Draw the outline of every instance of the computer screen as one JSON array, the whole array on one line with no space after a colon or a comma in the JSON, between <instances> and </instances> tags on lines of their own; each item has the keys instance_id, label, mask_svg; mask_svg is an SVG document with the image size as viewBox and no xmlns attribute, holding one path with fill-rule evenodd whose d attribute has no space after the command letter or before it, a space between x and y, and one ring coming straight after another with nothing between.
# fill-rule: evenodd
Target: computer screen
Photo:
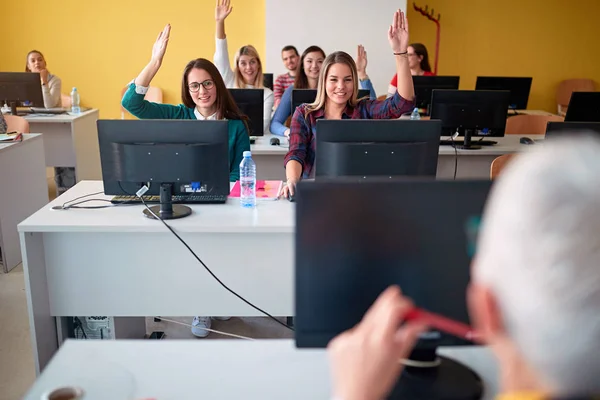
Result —
<instances>
[{"instance_id":1,"label":"computer screen","mask_svg":"<svg viewBox=\"0 0 600 400\"><path fill-rule=\"evenodd\" d=\"M0 72L0 101L2 106L5 103L10 106L12 102L15 102L17 107L23 106L44 107L40 76L40 73L20 72Z\"/></svg>"},{"instance_id":2,"label":"computer screen","mask_svg":"<svg viewBox=\"0 0 600 400\"><path fill-rule=\"evenodd\" d=\"M436 176L440 140L441 122L437 120L423 121L401 120L333 120L319 119L317 123L315 174L317 178L326 177L356 177L360 179L368 179L373 177L422 176Z\"/></svg>"},{"instance_id":3,"label":"computer screen","mask_svg":"<svg viewBox=\"0 0 600 400\"><path fill-rule=\"evenodd\" d=\"M587 132L591 132L600 135L600 122L548 122L546 131L545 138L564 137L564 136Z\"/></svg>"},{"instance_id":4,"label":"computer screen","mask_svg":"<svg viewBox=\"0 0 600 400\"><path fill-rule=\"evenodd\" d=\"M230 88L229 91L242 113L249 117L249 136L264 136L264 89L238 89Z\"/></svg>"},{"instance_id":5,"label":"computer screen","mask_svg":"<svg viewBox=\"0 0 600 400\"><path fill-rule=\"evenodd\" d=\"M263 84L265 87L270 89L273 90L274 83L273 73L263 73Z\"/></svg>"},{"instance_id":6,"label":"computer screen","mask_svg":"<svg viewBox=\"0 0 600 400\"><path fill-rule=\"evenodd\" d=\"M600 92L573 92L571 96L565 117L565 122L600 122Z\"/></svg>"},{"instance_id":7,"label":"computer screen","mask_svg":"<svg viewBox=\"0 0 600 400\"><path fill-rule=\"evenodd\" d=\"M299 185L296 197L296 230L295 305L296 343L298 347L325 347L333 337L357 324L376 298L387 287L396 283L418 307L469 324L466 302L466 289L469 282L473 240L472 230L481 216L492 181L445 181L408 179L357 183L345 181L314 181ZM417 349L432 349L444 345L462 345L467 341L436 331L423 336L417 345Z\"/></svg>"},{"instance_id":8,"label":"computer screen","mask_svg":"<svg viewBox=\"0 0 600 400\"><path fill-rule=\"evenodd\" d=\"M425 110L425 114L429 115L432 93L432 89L451 89L455 90L459 88L460 76L412 76L416 102L416 107Z\"/></svg>"},{"instance_id":9,"label":"computer screen","mask_svg":"<svg viewBox=\"0 0 600 400\"><path fill-rule=\"evenodd\" d=\"M510 93L509 91L441 90L435 89L432 94L431 119L442 119L442 136L452 136L456 131L461 136L465 136L465 144L462 148L477 147L473 146L466 147L468 139L473 136L481 136L500 137L504 136Z\"/></svg>"},{"instance_id":10,"label":"computer screen","mask_svg":"<svg viewBox=\"0 0 600 400\"><path fill-rule=\"evenodd\" d=\"M149 183L149 190L145 195L159 195L161 184L165 183L172 184L172 195L195 193L194 192L229 195L228 121L158 120L97 120L101 164L105 195L133 195L144 185Z\"/></svg>"},{"instance_id":11,"label":"computer screen","mask_svg":"<svg viewBox=\"0 0 600 400\"><path fill-rule=\"evenodd\" d=\"M305 103L310 104L314 102L316 98L317 90L315 89L292 89L292 106L291 111L292 115L293 115L297 107ZM357 97L358 99L365 98L363 97L369 98L370 94L370 91L365 89L359 89Z\"/></svg>"},{"instance_id":12,"label":"computer screen","mask_svg":"<svg viewBox=\"0 0 600 400\"><path fill-rule=\"evenodd\" d=\"M526 109L530 92L533 77L498 77L478 76L476 82L476 86L475 90L509 90L510 92L509 108L514 109Z\"/></svg>"}]
</instances>

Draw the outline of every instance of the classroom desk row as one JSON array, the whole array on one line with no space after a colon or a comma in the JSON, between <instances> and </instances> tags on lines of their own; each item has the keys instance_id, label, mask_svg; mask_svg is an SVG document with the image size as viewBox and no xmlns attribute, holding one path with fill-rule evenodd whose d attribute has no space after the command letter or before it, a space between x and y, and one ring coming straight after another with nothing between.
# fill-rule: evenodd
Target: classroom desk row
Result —
<instances>
[{"instance_id":1,"label":"classroom desk row","mask_svg":"<svg viewBox=\"0 0 600 400\"><path fill-rule=\"evenodd\" d=\"M296 349L292 340L267 340L251 341L221 339L217 340L129 341L68 341L24 398L28 400L39 400L42 394L61 386L76 384L86 390L86 400L154 398L164 400L195 400L199 398L230 400L245 399L273 399L284 398L288 400L325 399L332 398L329 365L326 353L323 349ZM499 392L498 366L490 350L479 346L438 348L438 353L468 366L481 377L484 389L482 400L493 400Z\"/></svg>"}]
</instances>

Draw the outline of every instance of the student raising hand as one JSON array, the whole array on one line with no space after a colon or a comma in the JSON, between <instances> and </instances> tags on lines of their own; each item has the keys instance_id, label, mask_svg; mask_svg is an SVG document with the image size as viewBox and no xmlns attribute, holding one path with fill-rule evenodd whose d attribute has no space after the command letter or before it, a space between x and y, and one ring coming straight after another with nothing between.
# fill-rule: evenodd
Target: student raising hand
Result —
<instances>
[{"instance_id":1,"label":"student raising hand","mask_svg":"<svg viewBox=\"0 0 600 400\"><path fill-rule=\"evenodd\" d=\"M231 12L233 7L230 4L230 0L217 0L215 10L215 21L220 22L224 21Z\"/></svg>"},{"instance_id":2,"label":"student raising hand","mask_svg":"<svg viewBox=\"0 0 600 400\"><path fill-rule=\"evenodd\" d=\"M159 34L153 46L152 53L152 60L161 64L166 52L167 47L170 35L171 26L168 23L164 28Z\"/></svg>"},{"instance_id":3,"label":"student raising hand","mask_svg":"<svg viewBox=\"0 0 600 400\"><path fill-rule=\"evenodd\" d=\"M409 37L408 24L407 19L405 15L401 10L397 10L394 14L392 25L389 27L388 34L388 39L391 47L394 53L406 53L409 42Z\"/></svg>"},{"instance_id":4,"label":"student raising hand","mask_svg":"<svg viewBox=\"0 0 600 400\"><path fill-rule=\"evenodd\" d=\"M357 70L359 79L362 80L366 80L367 76L366 70L368 62L367 57L367 53L363 45L358 45L358 51L356 61Z\"/></svg>"}]
</instances>

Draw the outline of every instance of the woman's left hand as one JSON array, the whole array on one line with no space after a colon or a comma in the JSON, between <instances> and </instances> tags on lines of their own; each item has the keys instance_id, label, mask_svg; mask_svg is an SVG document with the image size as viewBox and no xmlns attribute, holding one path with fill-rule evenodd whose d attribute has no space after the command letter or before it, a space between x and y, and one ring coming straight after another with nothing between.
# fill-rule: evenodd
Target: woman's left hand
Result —
<instances>
[{"instance_id":1,"label":"woman's left hand","mask_svg":"<svg viewBox=\"0 0 600 400\"><path fill-rule=\"evenodd\" d=\"M357 70L359 75L364 74L362 75L366 75L366 70L368 62L367 57L367 53L365 50L363 45L358 45L358 49L356 61Z\"/></svg>"},{"instance_id":2,"label":"woman's left hand","mask_svg":"<svg viewBox=\"0 0 600 400\"><path fill-rule=\"evenodd\" d=\"M394 53L402 53L406 52L409 44L409 35L408 24L406 16L401 10L398 10L394 13L393 22L388 31L388 39L391 47Z\"/></svg>"}]
</instances>

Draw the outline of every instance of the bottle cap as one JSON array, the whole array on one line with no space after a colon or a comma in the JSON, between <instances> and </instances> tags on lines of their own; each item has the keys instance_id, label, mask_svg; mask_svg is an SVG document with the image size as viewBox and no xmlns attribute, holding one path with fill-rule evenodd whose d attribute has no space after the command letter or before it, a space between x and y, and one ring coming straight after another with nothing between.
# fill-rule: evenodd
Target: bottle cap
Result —
<instances>
[{"instance_id":1,"label":"bottle cap","mask_svg":"<svg viewBox=\"0 0 600 400\"><path fill-rule=\"evenodd\" d=\"M243 157L247 158L251 157L251 151L244 151L243 153Z\"/></svg>"},{"instance_id":2,"label":"bottle cap","mask_svg":"<svg viewBox=\"0 0 600 400\"><path fill-rule=\"evenodd\" d=\"M77 91L77 89L78 88L74 87L73 86L72 91Z\"/></svg>"}]
</instances>

